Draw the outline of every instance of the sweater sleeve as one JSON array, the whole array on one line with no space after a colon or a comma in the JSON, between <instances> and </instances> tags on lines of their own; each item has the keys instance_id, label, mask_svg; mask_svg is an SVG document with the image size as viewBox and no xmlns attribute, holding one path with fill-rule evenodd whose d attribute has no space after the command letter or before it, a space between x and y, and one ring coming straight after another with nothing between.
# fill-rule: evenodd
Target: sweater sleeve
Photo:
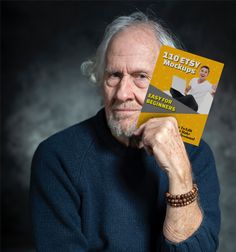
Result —
<instances>
[{"instance_id":1,"label":"sweater sleeve","mask_svg":"<svg viewBox=\"0 0 236 252\"><path fill-rule=\"evenodd\" d=\"M32 218L33 229L37 251L48 252L62 252L87 251L87 242L85 237L82 232L80 210L81 200L79 194L71 182L70 177L63 161L57 153L50 148L47 144L44 143L39 146L34 155L32 163L30 194L30 203Z\"/></svg>"},{"instance_id":2,"label":"sweater sleeve","mask_svg":"<svg viewBox=\"0 0 236 252\"><path fill-rule=\"evenodd\" d=\"M218 238L220 226L219 194L220 194L219 184L217 175L216 170L214 158L212 152L207 144L202 141L200 148L195 149L199 151L194 151L194 152L191 158L194 180L197 184L199 189L199 204L203 214L203 218L202 222L199 227L194 234L187 239L179 243L173 243L164 238L163 233L160 238L160 242L161 248L157 251L170 252L213 252L217 250L218 244Z\"/></svg>"}]
</instances>

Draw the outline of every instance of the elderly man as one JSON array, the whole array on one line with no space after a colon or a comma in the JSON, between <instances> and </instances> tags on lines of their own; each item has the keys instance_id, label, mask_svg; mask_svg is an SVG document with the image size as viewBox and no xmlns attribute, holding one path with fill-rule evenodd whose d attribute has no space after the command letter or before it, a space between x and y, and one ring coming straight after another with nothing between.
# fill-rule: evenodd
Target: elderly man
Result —
<instances>
[{"instance_id":1,"label":"elderly man","mask_svg":"<svg viewBox=\"0 0 236 252\"><path fill-rule=\"evenodd\" d=\"M176 120L170 117L151 119L137 129L136 123L145 98L148 86L161 45L175 46L170 35L156 22L150 20L142 13L134 13L130 16L117 18L108 26L103 40L97 51L95 60L84 63L82 68L92 79L101 84L105 107L94 117L54 135L40 144L34 156L32 164L31 195L32 215L37 251L166 251L216 251L218 244L218 237L220 222L220 214L218 204L219 188L213 155L207 144L202 140L198 148L182 142Z\"/></svg>"}]
</instances>

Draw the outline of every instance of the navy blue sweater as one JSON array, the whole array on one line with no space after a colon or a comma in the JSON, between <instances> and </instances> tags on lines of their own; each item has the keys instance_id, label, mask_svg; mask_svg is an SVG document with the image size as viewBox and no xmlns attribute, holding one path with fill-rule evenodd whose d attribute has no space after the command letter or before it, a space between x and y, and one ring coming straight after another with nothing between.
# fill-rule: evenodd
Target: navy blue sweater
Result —
<instances>
[{"instance_id":1,"label":"navy blue sweater","mask_svg":"<svg viewBox=\"0 0 236 252\"><path fill-rule=\"evenodd\" d=\"M200 147L185 144L191 163L195 181L199 188L199 200L204 216L202 223L196 232L185 241L178 243L172 243L164 238L162 231L166 208L165 193L168 189L168 179L164 171L159 168L152 156L147 155L146 151L123 146L111 134L106 122L104 110L101 110L96 116L56 134L41 143L35 153L32 164L30 199L32 214L33 227L37 250L42 252L117 251L128 251L139 252L162 251L167 252L171 251L192 252L198 251L211 252L215 251L218 245L218 236L220 224L220 213L218 204L219 194L219 187L214 160L211 150L205 142L201 140Z\"/></svg>"}]
</instances>

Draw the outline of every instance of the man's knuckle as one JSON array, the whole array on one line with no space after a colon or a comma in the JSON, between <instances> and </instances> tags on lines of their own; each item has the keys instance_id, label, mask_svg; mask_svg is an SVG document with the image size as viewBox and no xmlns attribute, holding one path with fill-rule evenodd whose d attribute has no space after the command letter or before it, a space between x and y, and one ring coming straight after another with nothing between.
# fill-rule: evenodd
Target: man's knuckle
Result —
<instances>
[{"instance_id":1,"label":"man's knuckle","mask_svg":"<svg viewBox=\"0 0 236 252\"><path fill-rule=\"evenodd\" d=\"M166 119L165 124L164 124L167 129L171 130L175 128L177 124L177 122L175 118L171 117L170 117Z\"/></svg>"},{"instance_id":2,"label":"man's knuckle","mask_svg":"<svg viewBox=\"0 0 236 252\"><path fill-rule=\"evenodd\" d=\"M150 120L149 118L149 123L156 123L157 122L157 118L151 118Z\"/></svg>"},{"instance_id":3,"label":"man's knuckle","mask_svg":"<svg viewBox=\"0 0 236 252\"><path fill-rule=\"evenodd\" d=\"M177 121L175 117L169 117L170 121L175 125L177 125Z\"/></svg>"},{"instance_id":4,"label":"man's knuckle","mask_svg":"<svg viewBox=\"0 0 236 252\"><path fill-rule=\"evenodd\" d=\"M163 128L161 131L156 134L155 135L155 139L157 143L162 143L163 141L164 136L163 132Z\"/></svg>"},{"instance_id":5,"label":"man's knuckle","mask_svg":"<svg viewBox=\"0 0 236 252\"><path fill-rule=\"evenodd\" d=\"M164 127L162 128L169 129L167 130L172 129L173 125L172 121L168 119L164 122Z\"/></svg>"}]
</instances>

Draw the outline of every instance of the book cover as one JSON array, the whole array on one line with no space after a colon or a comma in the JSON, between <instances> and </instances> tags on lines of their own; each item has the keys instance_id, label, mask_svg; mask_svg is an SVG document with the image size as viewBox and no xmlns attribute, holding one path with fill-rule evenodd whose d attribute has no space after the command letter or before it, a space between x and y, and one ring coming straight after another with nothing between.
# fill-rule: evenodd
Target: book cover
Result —
<instances>
[{"instance_id":1,"label":"book cover","mask_svg":"<svg viewBox=\"0 0 236 252\"><path fill-rule=\"evenodd\" d=\"M144 104L137 123L137 127L144 123L150 118L157 117L172 116L176 118L179 126L179 130L183 141L194 145L198 146L200 141L217 88L224 64L207 58L203 57L178 49L167 46L162 46L155 67L145 99Z\"/></svg>"}]
</instances>

